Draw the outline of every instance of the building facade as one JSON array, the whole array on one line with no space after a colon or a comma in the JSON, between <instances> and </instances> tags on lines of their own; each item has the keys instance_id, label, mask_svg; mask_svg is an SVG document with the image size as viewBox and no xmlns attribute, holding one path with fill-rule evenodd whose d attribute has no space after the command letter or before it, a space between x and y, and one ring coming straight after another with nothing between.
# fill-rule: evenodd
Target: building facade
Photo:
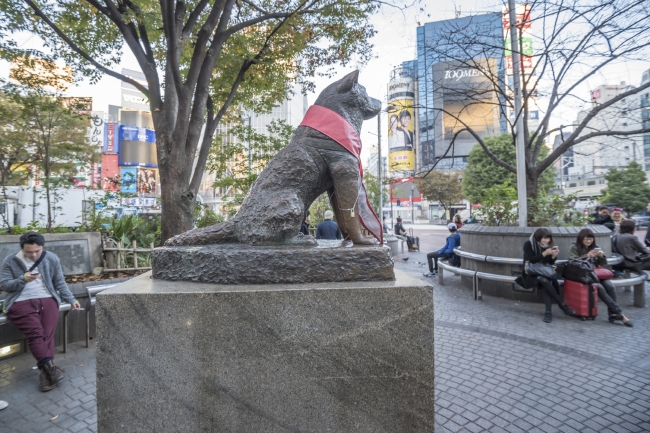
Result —
<instances>
[{"instance_id":1,"label":"building facade","mask_svg":"<svg viewBox=\"0 0 650 433\"><path fill-rule=\"evenodd\" d=\"M495 83L505 83L505 67L503 57L503 26L501 13L489 13L480 15L427 23L417 28L417 112L419 131L418 153L420 170L425 170L438 163L436 167L442 169L461 169L465 166L469 152L475 143L467 132L459 132L461 121L469 125L483 136L500 133L506 126L505 118L498 110L499 98L491 86ZM449 145L455 136L456 144L448 151ZM499 77L498 81L491 77Z\"/></svg>"}]
</instances>

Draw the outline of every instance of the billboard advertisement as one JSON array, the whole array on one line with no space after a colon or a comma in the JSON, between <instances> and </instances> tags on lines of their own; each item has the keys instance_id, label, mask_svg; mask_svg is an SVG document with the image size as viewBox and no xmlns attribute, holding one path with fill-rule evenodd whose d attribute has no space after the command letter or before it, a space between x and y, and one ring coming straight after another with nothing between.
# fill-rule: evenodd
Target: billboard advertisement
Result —
<instances>
[{"instance_id":1,"label":"billboard advertisement","mask_svg":"<svg viewBox=\"0 0 650 433\"><path fill-rule=\"evenodd\" d=\"M518 4L516 7L516 23L519 34L519 50L522 67L522 73L527 74L532 73L533 69L533 47L532 30L530 12L530 4ZM513 69L510 30L510 18L508 8L504 7L503 12L503 25L504 45L506 61L506 71L507 75L513 75Z\"/></svg>"},{"instance_id":2,"label":"billboard advertisement","mask_svg":"<svg viewBox=\"0 0 650 433\"><path fill-rule=\"evenodd\" d=\"M104 113L100 111L93 111L91 114L90 126L88 135L91 146L99 151L100 149L103 150L105 146L105 132Z\"/></svg>"},{"instance_id":3,"label":"billboard advertisement","mask_svg":"<svg viewBox=\"0 0 650 433\"><path fill-rule=\"evenodd\" d=\"M131 126L121 125L119 128L119 165L124 166L134 166L157 167L156 140L155 131L148 129Z\"/></svg>"},{"instance_id":4,"label":"billboard advertisement","mask_svg":"<svg viewBox=\"0 0 650 433\"><path fill-rule=\"evenodd\" d=\"M414 123L415 118L412 100L404 100L391 101L390 105L396 107L396 111L392 113L388 113L388 137L389 159L389 171L414 170L414 146L415 142L414 131Z\"/></svg>"},{"instance_id":5,"label":"billboard advertisement","mask_svg":"<svg viewBox=\"0 0 650 433\"><path fill-rule=\"evenodd\" d=\"M104 135L104 147L103 151L107 154L117 154L119 150L118 141L118 129L119 125L115 122L105 122Z\"/></svg>"},{"instance_id":6,"label":"billboard advertisement","mask_svg":"<svg viewBox=\"0 0 650 433\"><path fill-rule=\"evenodd\" d=\"M113 154L103 154L102 157L101 169L102 189L106 191L115 191L118 189L118 185L111 181L111 179L116 179L120 174L118 164L118 156Z\"/></svg>"},{"instance_id":7,"label":"billboard advertisement","mask_svg":"<svg viewBox=\"0 0 650 433\"><path fill-rule=\"evenodd\" d=\"M137 193L137 168L123 167L120 170L120 172L122 185L121 189L123 193L130 193L134 194Z\"/></svg>"},{"instance_id":8,"label":"billboard advertisement","mask_svg":"<svg viewBox=\"0 0 650 433\"><path fill-rule=\"evenodd\" d=\"M394 151L390 152L389 157L389 171L397 171L414 170L415 165L414 156L414 152L411 150L404 151Z\"/></svg>"},{"instance_id":9,"label":"billboard advertisement","mask_svg":"<svg viewBox=\"0 0 650 433\"><path fill-rule=\"evenodd\" d=\"M150 168L139 168L138 173L138 183L137 188L139 193L155 195L157 192L157 172L158 170Z\"/></svg>"}]
</instances>

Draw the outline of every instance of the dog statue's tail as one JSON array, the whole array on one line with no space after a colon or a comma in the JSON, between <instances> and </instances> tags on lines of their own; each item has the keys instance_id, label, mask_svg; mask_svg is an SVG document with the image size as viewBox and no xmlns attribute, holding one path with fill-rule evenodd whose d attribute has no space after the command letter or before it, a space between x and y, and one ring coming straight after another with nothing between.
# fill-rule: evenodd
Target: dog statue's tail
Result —
<instances>
[{"instance_id":1,"label":"dog statue's tail","mask_svg":"<svg viewBox=\"0 0 650 433\"><path fill-rule=\"evenodd\" d=\"M194 229L188 231L175 236L169 239L165 242L165 246L201 245L233 242L237 242L237 238L235 234L236 218L231 218L230 220L207 227Z\"/></svg>"}]
</instances>

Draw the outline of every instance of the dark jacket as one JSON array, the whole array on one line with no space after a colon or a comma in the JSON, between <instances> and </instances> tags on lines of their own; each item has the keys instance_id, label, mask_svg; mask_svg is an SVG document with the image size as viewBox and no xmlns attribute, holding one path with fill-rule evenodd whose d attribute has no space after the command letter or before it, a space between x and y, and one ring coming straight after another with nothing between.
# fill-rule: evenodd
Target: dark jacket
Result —
<instances>
[{"instance_id":1,"label":"dark jacket","mask_svg":"<svg viewBox=\"0 0 650 433\"><path fill-rule=\"evenodd\" d=\"M394 229L394 234L397 235L402 236L406 236L407 233L401 222L399 222L395 224Z\"/></svg>"},{"instance_id":2,"label":"dark jacket","mask_svg":"<svg viewBox=\"0 0 650 433\"><path fill-rule=\"evenodd\" d=\"M316 239L322 239L337 240L335 239L342 240L342 235L337 224L331 220L326 220L317 225L316 235Z\"/></svg>"},{"instance_id":3,"label":"dark jacket","mask_svg":"<svg viewBox=\"0 0 650 433\"><path fill-rule=\"evenodd\" d=\"M634 267L640 263L636 258L637 253L650 253L650 249L646 248L638 239L635 235L627 233L616 235L612 240L615 244L616 251L624 257L624 266L628 268Z\"/></svg>"},{"instance_id":4,"label":"dark jacket","mask_svg":"<svg viewBox=\"0 0 650 433\"><path fill-rule=\"evenodd\" d=\"M596 212L590 215L590 219L592 220L591 224L605 225L607 227L611 229L609 230L614 230L615 226L616 226L610 215L605 215L607 216L602 217Z\"/></svg>"},{"instance_id":5,"label":"dark jacket","mask_svg":"<svg viewBox=\"0 0 650 433\"><path fill-rule=\"evenodd\" d=\"M533 250L530 239L524 243L523 247L524 255L523 264L525 269L526 262L535 263L542 262L552 266L557 260L550 255L544 257L541 253L537 255ZM523 272L521 276L516 279L516 283L525 288L533 288L537 286L539 282L536 276L529 275ZM559 284L557 280L553 280L552 283L559 293Z\"/></svg>"},{"instance_id":6,"label":"dark jacket","mask_svg":"<svg viewBox=\"0 0 650 433\"><path fill-rule=\"evenodd\" d=\"M438 250L437 254L445 254L449 255L454 254L454 248L460 245L460 234L456 232L447 237L445 246L442 249Z\"/></svg>"},{"instance_id":7,"label":"dark jacket","mask_svg":"<svg viewBox=\"0 0 650 433\"><path fill-rule=\"evenodd\" d=\"M301 225L300 232L301 233L306 236L310 234L309 231L309 224L308 224L305 222L304 221Z\"/></svg>"}]
</instances>

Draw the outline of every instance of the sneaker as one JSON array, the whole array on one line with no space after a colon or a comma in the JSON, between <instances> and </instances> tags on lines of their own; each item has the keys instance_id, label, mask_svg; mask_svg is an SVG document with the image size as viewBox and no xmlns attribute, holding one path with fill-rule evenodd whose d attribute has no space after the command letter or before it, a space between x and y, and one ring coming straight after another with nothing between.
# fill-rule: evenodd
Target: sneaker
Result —
<instances>
[{"instance_id":1,"label":"sneaker","mask_svg":"<svg viewBox=\"0 0 650 433\"><path fill-rule=\"evenodd\" d=\"M8 408L8 403L5 401L0 400L0 410L5 409L7 406Z\"/></svg>"},{"instance_id":2,"label":"sneaker","mask_svg":"<svg viewBox=\"0 0 650 433\"><path fill-rule=\"evenodd\" d=\"M422 274L426 277L433 277L437 275L437 272L435 271L431 272L429 272Z\"/></svg>"},{"instance_id":3,"label":"sneaker","mask_svg":"<svg viewBox=\"0 0 650 433\"><path fill-rule=\"evenodd\" d=\"M552 321L552 314L551 312L546 312L544 315L544 319L542 320L546 323L551 323Z\"/></svg>"}]
</instances>

